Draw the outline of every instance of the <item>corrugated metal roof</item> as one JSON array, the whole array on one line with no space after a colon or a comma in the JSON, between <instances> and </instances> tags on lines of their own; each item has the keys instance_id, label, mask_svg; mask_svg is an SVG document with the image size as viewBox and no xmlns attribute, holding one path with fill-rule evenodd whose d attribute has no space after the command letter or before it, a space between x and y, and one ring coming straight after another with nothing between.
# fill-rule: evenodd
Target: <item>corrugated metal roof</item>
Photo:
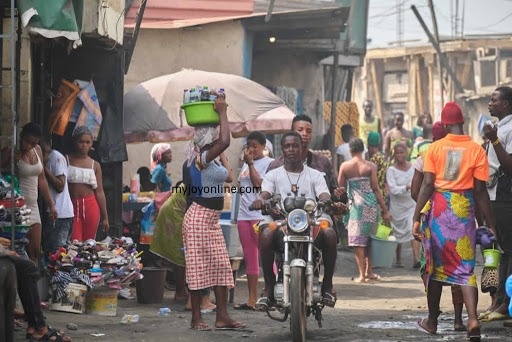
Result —
<instances>
[{"instance_id":1,"label":"corrugated metal roof","mask_svg":"<svg viewBox=\"0 0 512 342\"><path fill-rule=\"evenodd\" d=\"M275 0L273 10L273 12L277 12L295 10L317 9L322 8L340 5L336 0ZM254 12L256 13L267 12L268 7L270 0L254 0Z\"/></svg>"},{"instance_id":2,"label":"corrugated metal roof","mask_svg":"<svg viewBox=\"0 0 512 342\"><path fill-rule=\"evenodd\" d=\"M237 17L244 17L253 13L254 0L172 0L152 0L147 2L141 27L144 28L169 28L184 27L183 24L176 24L172 22L179 20L183 22L196 19L200 20L199 24L202 24L213 21L203 21L207 18L213 19L219 22L218 18L222 18ZM126 15L125 22L125 27L134 27L136 15L142 0L134 0ZM189 27L194 25L185 25Z\"/></svg>"}]
</instances>

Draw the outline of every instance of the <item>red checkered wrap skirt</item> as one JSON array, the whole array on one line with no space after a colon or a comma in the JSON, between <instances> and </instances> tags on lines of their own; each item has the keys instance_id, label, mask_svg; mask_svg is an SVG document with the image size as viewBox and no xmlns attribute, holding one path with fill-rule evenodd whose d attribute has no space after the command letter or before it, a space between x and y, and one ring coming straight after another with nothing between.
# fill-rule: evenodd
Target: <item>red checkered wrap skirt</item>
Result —
<instances>
[{"instance_id":1,"label":"red checkered wrap skirt","mask_svg":"<svg viewBox=\"0 0 512 342\"><path fill-rule=\"evenodd\" d=\"M186 278L187 285L190 290L198 290L218 286L234 287L234 283L232 270L225 242L219 222L220 216L220 211L215 210L204 207L194 202L186 212L183 223L183 238L185 254Z\"/></svg>"}]
</instances>

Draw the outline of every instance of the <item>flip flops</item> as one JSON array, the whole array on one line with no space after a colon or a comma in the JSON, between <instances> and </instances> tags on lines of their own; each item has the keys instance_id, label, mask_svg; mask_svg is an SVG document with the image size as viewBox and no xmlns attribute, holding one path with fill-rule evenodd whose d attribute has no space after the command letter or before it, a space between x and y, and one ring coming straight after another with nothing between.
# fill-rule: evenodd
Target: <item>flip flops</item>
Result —
<instances>
[{"instance_id":1,"label":"flip flops","mask_svg":"<svg viewBox=\"0 0 512 342\"><path fill-rule=\"evenodd\" d=\"M510 317L509 315L498 313L500 312L491 312L490 314L481 319L479 319L483 322L487 322L503 320L509 319Z\"/></svg>"},{"instance_id":2,"label":"flip flops","mask_svg":"<svg viewBox=\"0 0 512 342\"><path fill-rule=\"evenodd\" d=\"M371 280L380 281L381 279L380 275L376 274L372 274L371 276L366 276L367 281L368 280Z\"/></svg>"},{"instance_id":3,"label":"flip flops","mask_svg":"<svg viewBox=\"0 0 512 342\"><path fill-rule=\"evenodd\" d=\"M199 323L195 323L191 324L191 329L199 331L210 331L212 330L207 323L203 322L197 322Z\"/></svg>"},{"instance_id":4,"label":"flip flops","mask_svg":"<svg viewBox=\"0 0 512 342\"><path fill-rule=\"evenodd\" d=\"M485 318L490 315L493 311L489 310L486 311L479 314L477 319L480 320L484 319Z\"/></svg>"},{"instance_id":5,"label":"flip flops","mask_svg":"<svg viewBox=\"0 0 512 342\"><path fill-rule=\"evenodd\" d=\"M246 328L246 324L241 322L235 322L231 324L231 325L223 327L215 327L215 330L222 330L239 331L248 331Z\"/></svg>"},{"instance_id":6,"label":"flip flops","mask_svg":"<svg viewBox=\"0 0 512 342\"><path fill-rule=\"evenodd\" d=\"M267 297L260 297L257 301L254 308L257 311L265 311L272 307L272 301Z\"/></svg>"},{"instance_id":7,"label":"flip flops","mask_svg":"<svg viewBox=\"0 0 512 342\"><path fill-rule=\"evenodd\" d=\"M422 331L430 335L436 335L436 332L432 332L427 329L425 323L426 319L427 320L429 319L425 317L418 321L417 320L417 325L420 331Z\"/></svg>"}]
</instances>

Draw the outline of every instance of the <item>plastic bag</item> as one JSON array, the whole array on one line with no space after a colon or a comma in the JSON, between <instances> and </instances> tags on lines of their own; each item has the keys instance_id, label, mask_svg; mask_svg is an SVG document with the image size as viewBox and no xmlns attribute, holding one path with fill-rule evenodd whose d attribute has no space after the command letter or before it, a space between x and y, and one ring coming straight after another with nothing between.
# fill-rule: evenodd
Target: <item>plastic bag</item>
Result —
<instances>
[{"instance_id":1,"label":"plastic bag","mask_svg":"<svg viewBox=\"0 0 512 342\"><path fill-rule=\"evenodd\" d=\"M151 201L151 202L141 209L141 213L142 211L142 216L140 224L140 229L141 233L139 243L142 244L151 244L155 229L156 225L156 221L158 212L156 208L155 201Z\"/></svg>"}]
</instances>

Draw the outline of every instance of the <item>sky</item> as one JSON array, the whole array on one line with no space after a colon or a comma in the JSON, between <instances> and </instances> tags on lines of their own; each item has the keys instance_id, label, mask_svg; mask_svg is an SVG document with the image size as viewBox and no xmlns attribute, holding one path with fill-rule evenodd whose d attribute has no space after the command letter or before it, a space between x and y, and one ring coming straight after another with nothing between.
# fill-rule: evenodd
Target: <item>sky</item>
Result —
<instances>
[{"instance_id":1,"label":"sky","mask_svg":"<svg viewBox=\"0 0 512 342\"><path fill-rule=\"evenodd\" d=\"M368 31L367 36L369 40L367 47L370 49L380 47L397 46L389 43L398 42L398 26L399 2L402 2L403 36L404 41L419 39L428 43L428 39L411 9L411 5L415 5L432 33L432 20L427 0L370 0L368 19ZM508 33L512 36L512 0L458 0L459 10L458 31L464 34L481 34ZM455 4L457 0L433 0L440 36L452 36L454 32ZM464 7L464 17L462 14Z\"/></svg>"}]
</instances>

